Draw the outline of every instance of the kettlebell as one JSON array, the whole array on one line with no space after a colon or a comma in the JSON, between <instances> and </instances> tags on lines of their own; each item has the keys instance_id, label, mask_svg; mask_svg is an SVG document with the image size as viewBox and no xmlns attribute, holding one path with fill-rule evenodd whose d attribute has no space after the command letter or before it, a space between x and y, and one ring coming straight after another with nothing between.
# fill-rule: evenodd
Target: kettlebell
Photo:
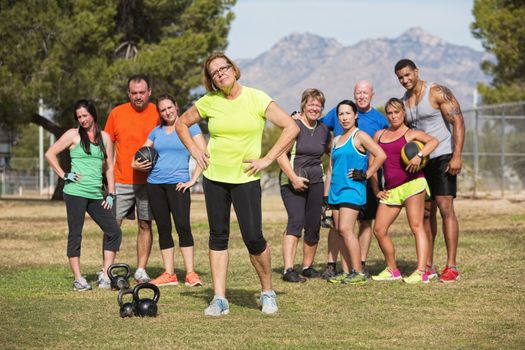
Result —
<instances>
[{"instance_id":1,"label":"kettlebell","mask_svg":"<svg viewBox=\"0 0 525 350\"><path fill-rule=\"evenodd\" d=\"M121 263L119 264L113 264L109 266L107 272L110 279L111 288L119 290L126 289L130 287L129 283L129 279L131 275L131 271L129 265ZM119 274L114 274L113 270L119 270L119 269L124 271L119 271Z\"/></svg>"},{"instance_id":2,"label":"kettlebell","mask_svg":"<svg viewBox=\"0 0 525 350\"><path fill-rule=\"evenodd\" d=\"M133 308L133 302L128 302L124 303L123 300L123 296L127 294L133 295L133 291L131 289L127 288L125 289L120 289L117 298L118 303L120 307L120 316L123 318L128 317L132 317L134 313Z\"/></svg>"},{"instance_id":3,"label":"kettlebell","mask_svg":"<svg viewBox=\"0 0 525 350\"><path fill-rule=\"evenodd\" d=\"M160 292L157 286L153 284L149 283L143 283L135 286L133 290L133 305L134 315L143 317L145 316L152 317L156 317L157 313L157 303L160 296ZM139 297L139 291L142 289L151 289L154 294L152 299Z\"/></svg>"}]
</instances>

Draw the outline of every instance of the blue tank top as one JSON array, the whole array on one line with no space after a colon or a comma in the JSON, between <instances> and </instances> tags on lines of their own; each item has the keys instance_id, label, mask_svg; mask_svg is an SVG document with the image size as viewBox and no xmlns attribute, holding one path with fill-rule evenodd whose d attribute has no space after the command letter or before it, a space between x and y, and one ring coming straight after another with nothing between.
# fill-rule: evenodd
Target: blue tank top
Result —
<instances>
[{"instance_id":1,"label":"blue tank top","mask_svg":"<svg viewBox=\"0 0 525 350\"><path fill-rule=\"evenodd\" d=\"M334 139L332 153L332 175L330 185L328 203L333 204L349 203L361 206L366 203L366 180L358 181L352 179L347 176L350 169L363 170L367 169L368 159L368 155L361 152L354 146L354 138L358 130L357 128L343 145L336 146L339 136Z\"/></svg>"}]
</instances>

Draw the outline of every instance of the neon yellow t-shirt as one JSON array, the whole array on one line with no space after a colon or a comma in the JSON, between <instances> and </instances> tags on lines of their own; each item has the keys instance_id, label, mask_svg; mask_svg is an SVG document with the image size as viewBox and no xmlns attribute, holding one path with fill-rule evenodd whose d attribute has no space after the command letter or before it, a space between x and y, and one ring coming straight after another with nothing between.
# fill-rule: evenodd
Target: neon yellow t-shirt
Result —
<instances>
[{"instance_id":1,"label":"neon yellow t-shirt","mask_svg":"<svg viewBox=\"0 0 525 350\"><path fill-rule=\"evenodd\" d=\"M272 100L267 94L259 90L243 86L240 95L233 100L227 100L221 92L208 93L199 99L195 104L201 117L208 119L208 127L210 134L210 139L207 147L210 157L208 168L202 174L207 178L214 181L237 184L250 182L260 178L260 174L249 176L243 171L247 164L242 162L249 159L257 159L261 157L261 147L262 137L265 125L265 112Z\"/></svg>"}]
</instances>

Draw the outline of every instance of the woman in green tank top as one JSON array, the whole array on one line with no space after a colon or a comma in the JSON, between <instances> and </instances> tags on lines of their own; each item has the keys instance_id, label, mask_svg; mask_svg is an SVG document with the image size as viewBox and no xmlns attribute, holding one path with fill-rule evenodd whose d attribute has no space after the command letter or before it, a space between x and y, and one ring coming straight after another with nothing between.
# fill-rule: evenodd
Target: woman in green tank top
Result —
<instances>
[{"instance_id":1,"label":"woman in green tank top","mask_svg":"<svg viewBox=\"0 0 525 350\"><path fill-rule=\"evenodd\" d=\"M83 291L91 289L90 285L80 273L80 257L82 230L86 211L103 231L105 236L104 243L104 255L102 272L97 282L99 288L109 289L110 285L107 270L114 260L116 253L120 248L121 236L121 231L111 210L114 199L113 146L108 134L101 130L97 122L98 117L96 109L92 101L86 100L78 100L74 106L74 118L79 122L79 127L70 129L63 134L48 150L45 155L47 160L59 178L64 179L64 198L66 205L69 231L68 238L67 255L69 259L69 264L75 279L73 285L74 290ZM71 171L67 172L63 169L58 160L58 154L69 149L71 160ZM108 194L104 197L102 187L102 171L106 175L108 186Z\"/></svg>"}]
</instances>

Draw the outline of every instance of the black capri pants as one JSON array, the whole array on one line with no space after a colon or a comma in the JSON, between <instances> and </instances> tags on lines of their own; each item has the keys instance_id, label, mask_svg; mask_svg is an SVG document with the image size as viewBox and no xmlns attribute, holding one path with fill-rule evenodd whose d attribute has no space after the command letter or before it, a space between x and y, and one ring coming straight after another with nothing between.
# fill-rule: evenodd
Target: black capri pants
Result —
<instances>
[{"instance_id":1,"label":"black capri pants","mask_svg":"<svg viewBox=\"0 0 525 350\"><path fill-rule=\"evenodd\" d=\"M103 249L109 251L115 252L119 251L122 237L121 230L112 211L103 208L101 204L103 200L97 199L90 199L78 196L70 195L64 193L63 195L66 206L67 218L69 231L68 235L67 252L67 257L79 257L81 253L82 232L85 219L86 211L104 233L104 238Z\"/></svg>"},{"instance_id":2,"label":"black capri pants","mask_svg":"<svg viewBox=\"0 0 525 350\"><path fill-rule=\"evenodd\" d=\"M172 235L172 228L171 215L175 223L175 227L179 238L179 247L190 247L194 245L194 241L191 230L190 221L190 212L191 198L189 188L184 192L176 190L176 184L152 184L148 183L146 188L150 207L159 232L159 245L161 250L175 247Z\"/></svg>"},{"instance_id":3,"label":"black capri pants","mask_svg":"<svg viewBox=\"0 0 525 350\"><path fill-rule=\"evenodd\" d=\"M304 227L304 241L313 244L317 243L320 238L320 226L322 206L322 200L324 188L324 182L310 184L306 191L299 192L294 190L292 185L282 185L280 189L282 199L288 215L288 221L286 229L286 235L292 235L300 238Z\"/></svg>"},{"instance_id":4,"label":"black capri pants","mask_svg":"<svg viewBox=\"0 0 525 350\"><path fill-rule=\"evenodd\" d=\"M267 243L263 236L262 229L261 194L260 180L239 184L232 184L214 181L203 177L203 186L210 230L209 247L210 250L220 251L227 250L228 246L230 229L230 211L232 203L237 217L242 237L245 244L248 250L251 255L258 255L265 251Z\"/></svg>"}]
</instances>

